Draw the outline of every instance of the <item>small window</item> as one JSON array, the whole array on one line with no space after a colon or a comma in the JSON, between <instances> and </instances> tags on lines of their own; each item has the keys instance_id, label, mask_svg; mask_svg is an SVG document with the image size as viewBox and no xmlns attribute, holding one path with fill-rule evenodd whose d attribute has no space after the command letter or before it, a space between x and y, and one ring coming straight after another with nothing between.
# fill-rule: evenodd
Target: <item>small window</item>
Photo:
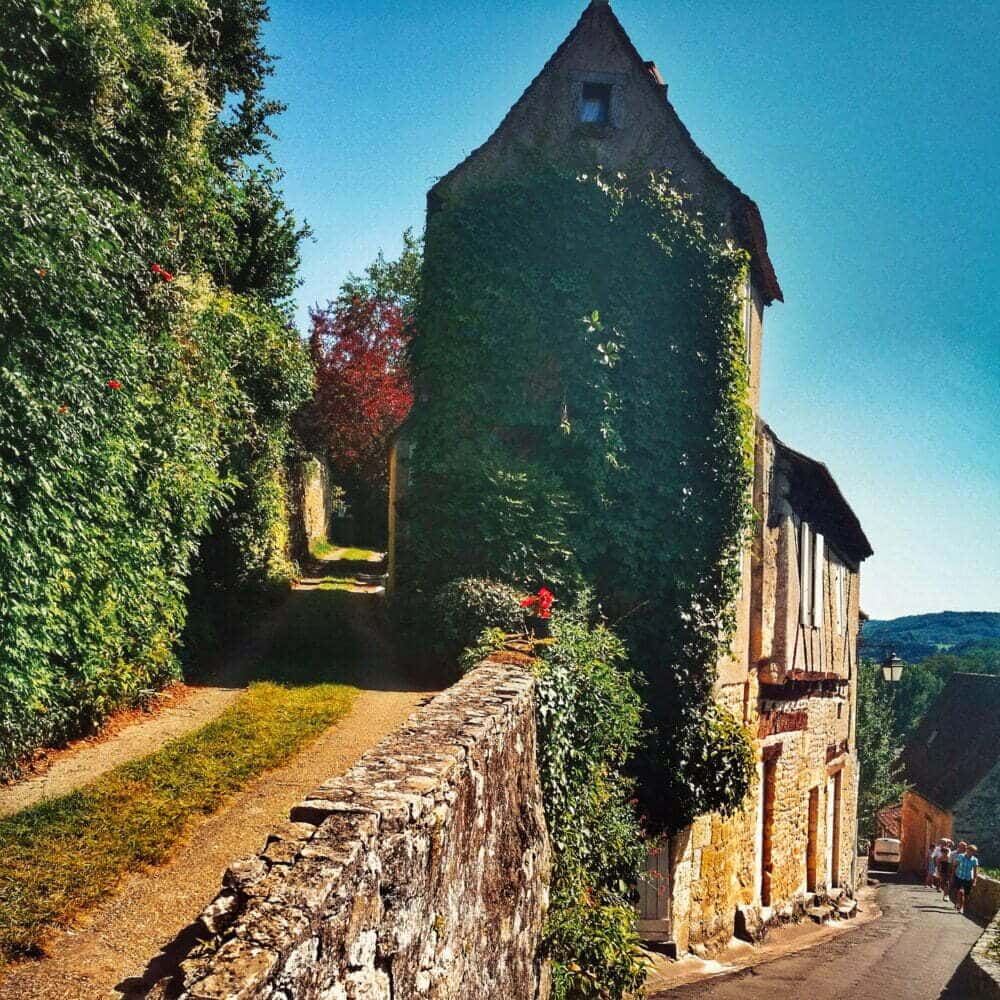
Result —
<instances>
[{"instance_id":1,"label":"small window","mask_svg":"<svg viewBox=\"0 0 1000 1000\"><path fill-rule=\"evenodd\" d=\"M592 124L607 124L610 120L611 84L584 83L583 86L580 110L580 120L585 123Z\"/></svg>"}]
</instances>

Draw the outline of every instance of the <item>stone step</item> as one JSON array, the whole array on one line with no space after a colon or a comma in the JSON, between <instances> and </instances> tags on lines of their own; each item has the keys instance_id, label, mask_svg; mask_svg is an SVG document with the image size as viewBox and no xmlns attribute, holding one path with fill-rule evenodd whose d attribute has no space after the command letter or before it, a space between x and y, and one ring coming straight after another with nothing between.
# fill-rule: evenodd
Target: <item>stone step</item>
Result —
<instances>
[{"instance_id":1,"label":"stone step","mask_svg":"<svg viewBox=\"0 0 1000 1000\"><path fill-rule=\"evenodd\" d=\"M858 907L857 900L844 900L837 908L837 912L840 919L851 919L856 915Z\"/></svg>"},{"instance_id":2,"label":"stone step","mask_svg":"<svg viewBox=\"0 0 1000 1000\"><path fill-rule=\"evenodd\" d=\"M818 923L825 923L831 918L834 911L834 907L827 905L806 907L806 915Z\"/></svg>"}]
</instances>

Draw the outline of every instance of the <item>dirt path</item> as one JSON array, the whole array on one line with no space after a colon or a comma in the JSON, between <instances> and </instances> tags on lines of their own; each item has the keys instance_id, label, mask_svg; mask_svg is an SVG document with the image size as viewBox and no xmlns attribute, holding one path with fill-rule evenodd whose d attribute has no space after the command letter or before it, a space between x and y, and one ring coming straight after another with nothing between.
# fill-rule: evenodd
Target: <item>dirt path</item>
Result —
<instances>
[{"instance_id":1,"label":"dirt path","mask_svg":"<svg viewBox=\"0 0 1000 1000\"><path fill-rule=\"evenodd\" d=\"M47 948L47 958L19 965L0 982L0 1000L73 1000L112 996L144 996L140 980L150 959L190 924L217 892L226 866L234 859L260 850L271 827L287 817L289 808L325 779L347 769L367 749L400 725L431 692L373 690L360 693L351 712L287 765L267 775L197 827L166 865L129 876L118 894L90 914L87 927L56 934Z\"/></svg>"},{"instance_id":2,"label":"dirt path","mask_svg":"<svg viewBox=\"0 0 1000 1000\"><path fill-rule=\"evenodd\" d=\"M169 741L204 725L219 715L235 701L246 687L253 669L288 618L288 602L274 611L252 639L224 662L208 681L195 685L178 704L157 711L151 717L130 723L109 737L97 739L65 753L60 753L52 764L39 774L0 789L0 817L12 814L46 799L64 795L94 780L115 767L153 752Z\"/></svg>"},{"instance_id":3,"label":"dirt path","mask_svg":"<svg viewBox=\"0 0 1000 1000\"><path fill-rule=\"evenodd\" d=\"M379 622L379 599L359 593L345 605L343 622L365 651L356 661L345 664L342 682L360 689L351 711L284 766L263 776L211 816L198 823L162 866L129 874L115 895L88 913L76 928L55 932L46 944L45 957L11 967L0 981L0 1000L82 1000L96 997L146 997L145 974L154 975L164 959L157 954L187 928L216 894L225 868L235 858L258 852L273 826L286 818L290 807L324 780L349 768L360 755L401 724L433 691L395 666L396 660ZM318 580L302 580L301 592L306 595Z\"/></svg>"}]
</instances>

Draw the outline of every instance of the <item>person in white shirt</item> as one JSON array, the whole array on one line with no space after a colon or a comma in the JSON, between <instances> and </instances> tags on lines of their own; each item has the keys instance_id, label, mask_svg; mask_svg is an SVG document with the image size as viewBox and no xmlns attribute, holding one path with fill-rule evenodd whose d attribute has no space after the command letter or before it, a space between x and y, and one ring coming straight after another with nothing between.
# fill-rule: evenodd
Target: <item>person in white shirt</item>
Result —
<instances>
[{"instance_id":1,"label":"person in white shirt","mask_svg":"<svg viewBox=\"0 0 1000 1000\"><path fill-rule=\"evenodd\" d=\"M943 840L934 843L928 857L927 872L925 886L929 888L935 888L938 865L938 861L941 856Z\"/></svg>"}]
</instances>

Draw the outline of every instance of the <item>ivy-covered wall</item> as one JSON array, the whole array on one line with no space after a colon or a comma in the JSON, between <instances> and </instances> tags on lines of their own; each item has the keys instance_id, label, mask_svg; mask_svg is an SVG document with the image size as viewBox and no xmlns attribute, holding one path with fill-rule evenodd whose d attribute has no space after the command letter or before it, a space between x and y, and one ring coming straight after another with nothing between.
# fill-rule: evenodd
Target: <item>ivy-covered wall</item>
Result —
<instances>
[{"instance_id":1,"label":"ivy-covered wall","mask_svg":"<svg viewBox=\"0 0 1000 1000\"><path fill-rule=\"evenodd\" d=\"M651 735L645 798L663 823L678 825L704 810L736 808L744 797L751 772L750 749L739 725L711 699L716 664L726 642L740 576L740 556L750 523L751 416L747 396L740 294L747 268L746 254L715 237L717 223L704 220L664 177L598 173L578 174L542 166L520 179L471 189L428 216L423 293L412 355L417 401L404 433L411 451L407 492L399 503L398 584L429 598L447 579L482 574L529 589L545 583L565 604L592 588L609 623L628 640L631 656L646 674Z\"/></svg>"}]
</instances>

